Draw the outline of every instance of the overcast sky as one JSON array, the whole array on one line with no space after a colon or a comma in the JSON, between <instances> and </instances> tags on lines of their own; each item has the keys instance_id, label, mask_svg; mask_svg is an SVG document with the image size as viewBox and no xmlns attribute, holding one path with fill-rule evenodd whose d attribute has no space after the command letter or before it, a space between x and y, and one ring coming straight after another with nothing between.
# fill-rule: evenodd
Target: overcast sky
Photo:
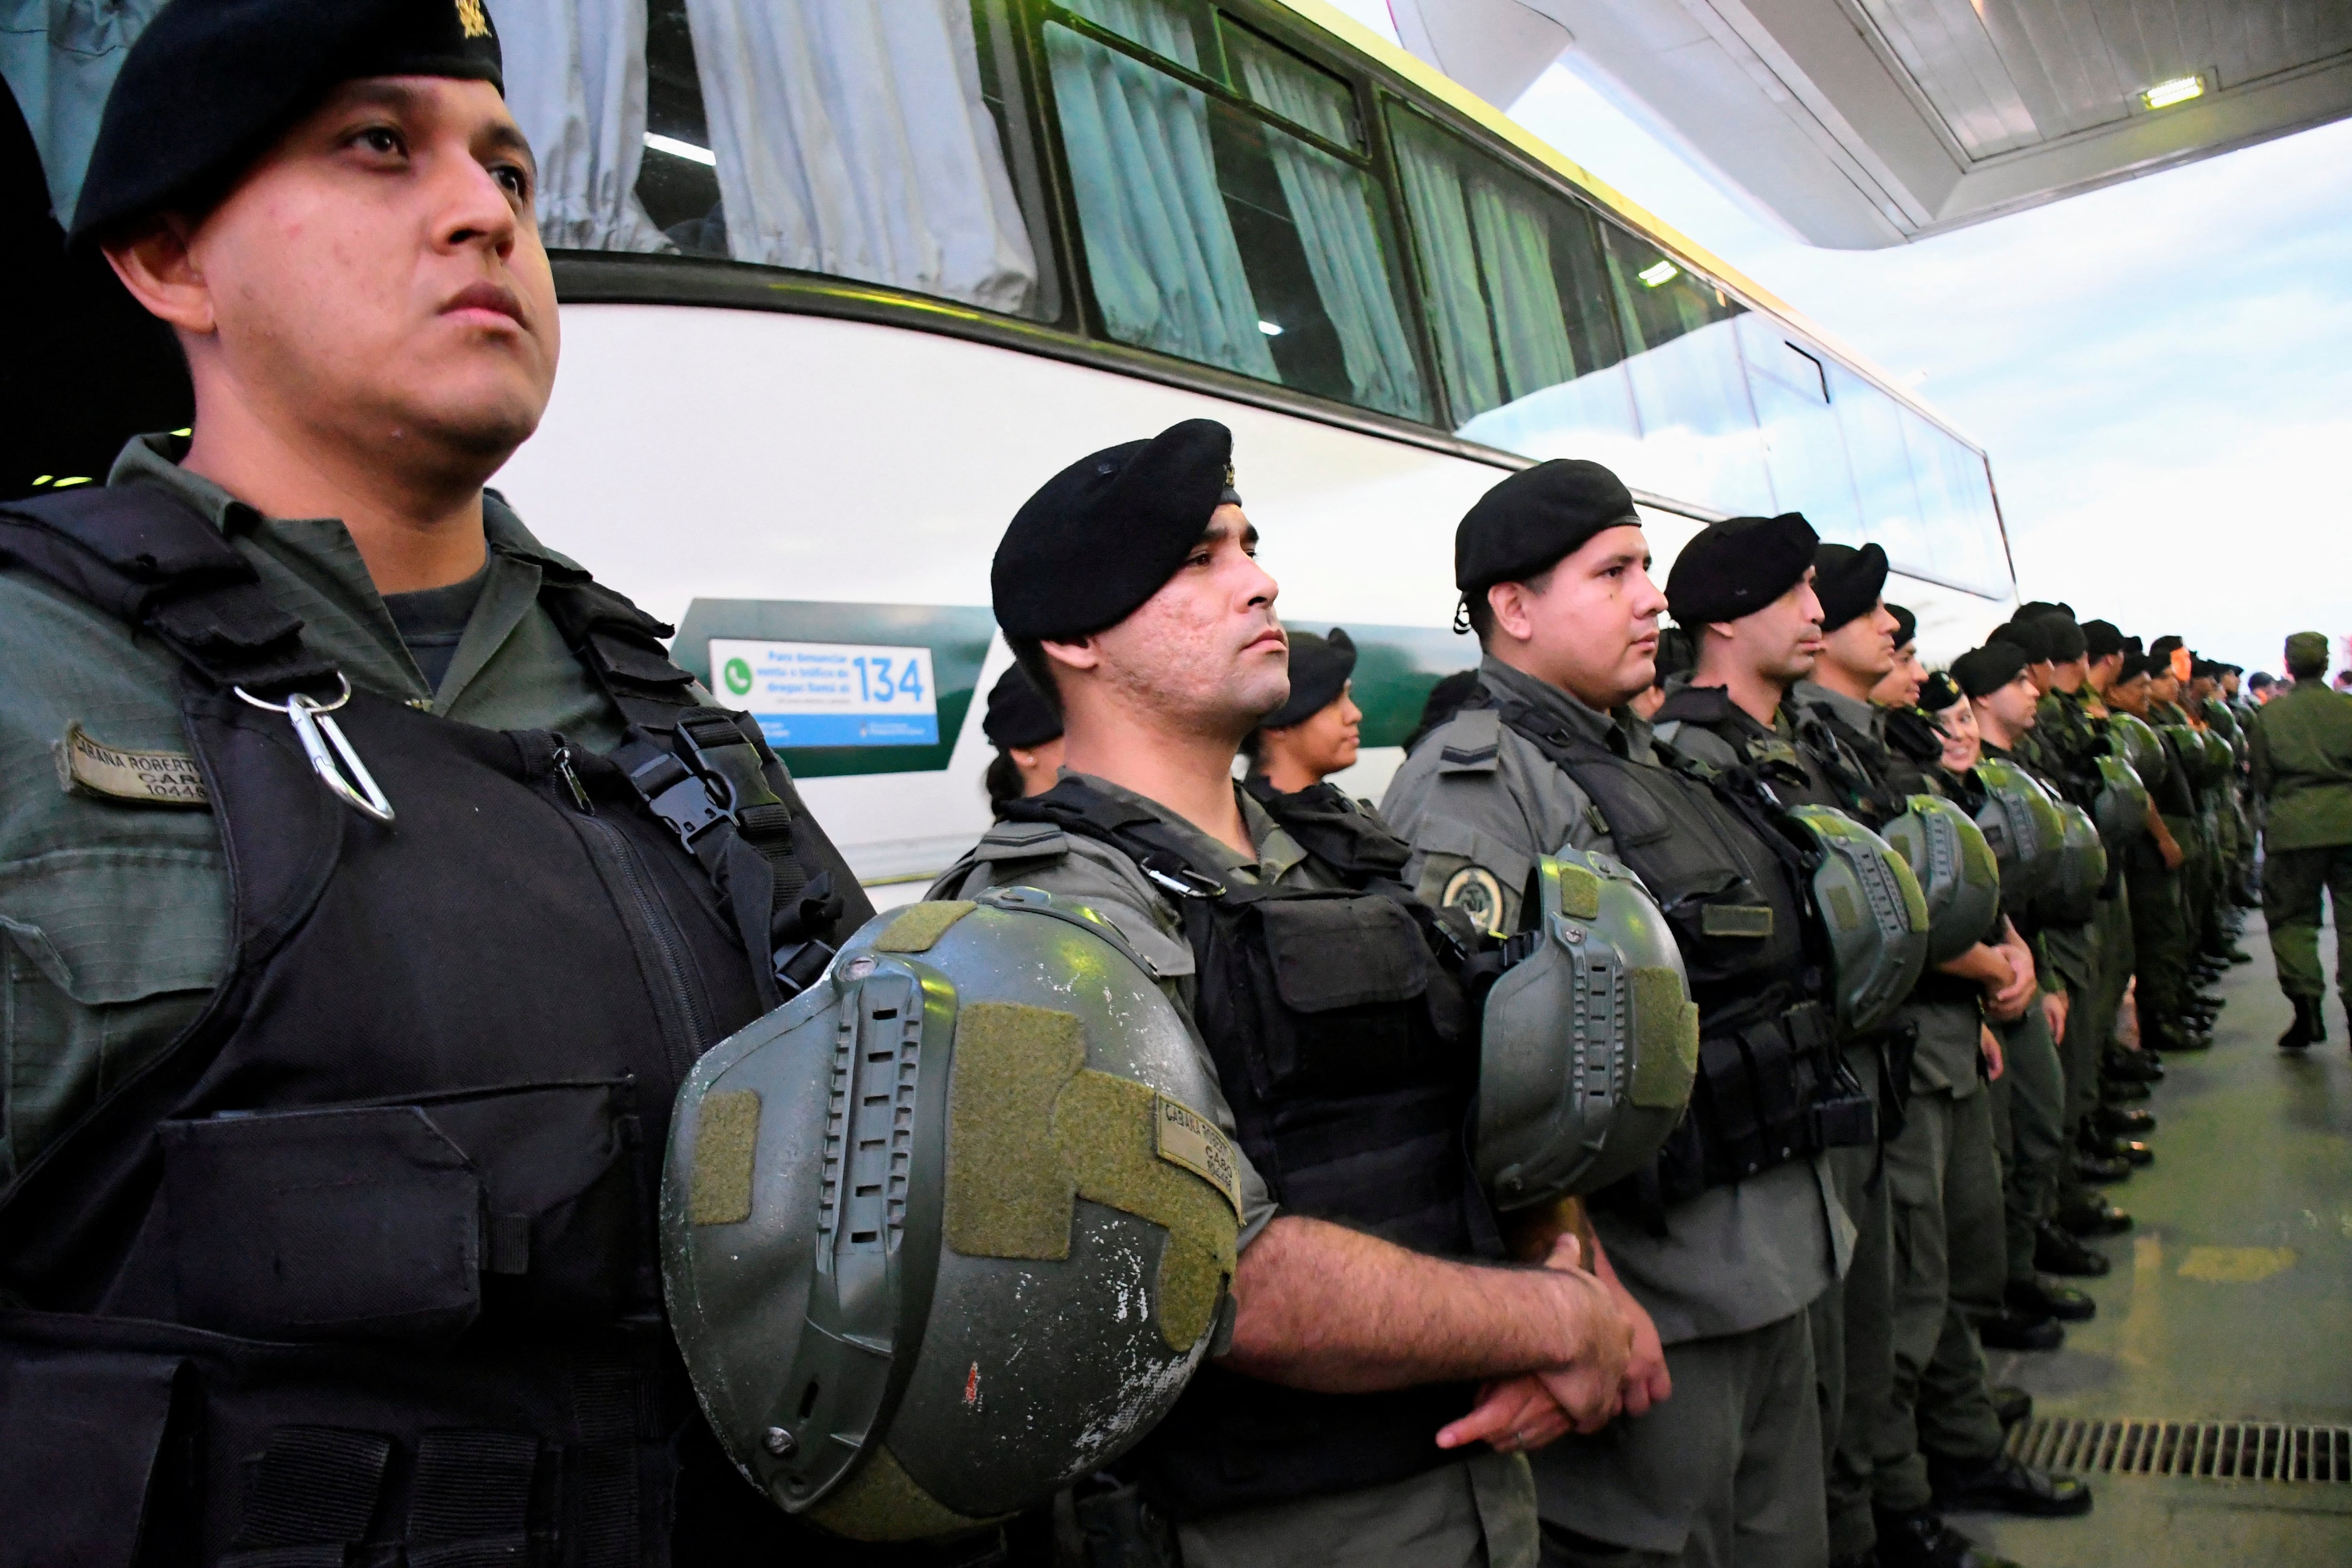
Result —
<instances>
[{"instance_id":1,"label":"overcast sky","mask_svg":"<svg viewBox=\"0 0 2352 1568\"><path fill-rule=\"evenodd\" d=\"M1530 130L1781 298L1912 389L1989 451L2024 597L2059 599L2147 637L2177 631L2210 656L2276 672L2283 633L2307 627L2327 631L2339 651L2352 628L2352 122L2341 122L1906 246L1860 253L1802 245L1659 142L1563 66L1554 66L1511 110ZM1338 0L1341 7L1393 39L1383 0Z\"/></svg>"}]
</instances>

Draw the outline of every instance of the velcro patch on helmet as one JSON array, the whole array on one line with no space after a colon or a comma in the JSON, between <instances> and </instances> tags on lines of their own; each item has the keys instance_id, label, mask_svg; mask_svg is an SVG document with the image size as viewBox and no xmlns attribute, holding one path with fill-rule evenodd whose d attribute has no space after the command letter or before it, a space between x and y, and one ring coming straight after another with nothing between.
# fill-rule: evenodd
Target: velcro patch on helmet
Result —
<instances>
[{"instance_id":1,"label":"velcro patch on helmet","mask_svg":"<svg viewBox=\"0 0 2352 1568\"><path fill-rule=\"evenodd\" d=\"M1216 1126L1144 1083L1084 1068L1083 1026L1075 1015L1019 1005L979 1003L965 1005L958 1020L950 1092L945 1226L949 1247L966 1256L1061 1260L1069 1257L1076 1199L1083 1197L1165 1227L1156 1297L1160 1328L1171 1349L1188 1351L1208 1329L1234 1270L1239 1226L1238 1155ZM1161 1122L1171 1105L1185 1114L1180 1134L1163 1141Z\"/></svg>"},{"instance_id":2,"label":"velcro patch on helmet","mask_svg":"<svg viewBox=\"0 0 2352 1568\"><path fill-rule=\"evenodd\" d=\"M1637 1057L1628 1093L1633 1104L1643 1110L1677 1110L1688 1102L1697 1066L1699 1047L1699 1010L1686 996L1683 978L1670 968L1643 966L1628 972Z\"/></svg>"},{"instance_id":3,"label":"velcro patch on helmet","mask_svg":"<svg viewBox=\"0 0 2352 1568\"><path fill-rule=\"evenodd\" d=\"M1013 1004L971 1003L961 1008L956 1026L948 1127L949 1162L945 1208L946 1240L954 1250L967 1256L1045 1259L1067 1258L1076 1184L1054 1148L1054 1114L1056 1099L1085 1061L1083 1025L1074 1014Z\"/></svg>"},{"instance_id":4,"label":"velcro patch on helmet","mask_svg":"<svg viewBox=\"0 0 2352 1568\"><path fill-rule=\"evenodd\" d=\"M872 944L877 952L920 952L929 951L955 922L978 907L968 900L919 902L906 908Z\"/></svg>"},{"instance_id":5,"label":"velcro patch on helmet","mask_svg":"<svg viewBox=\"0 0 2352 1568\"><path fill-rule=\"evenodd\" d=\"M1768 939L1773 934L1773 911L1770 905L1710 905L1703 906L1701 913L1701 931L1704 935L1713 936Z\"/></svg>"},{"instance_id":6,"label":"velcro patch on helmet","mask_svg":"<svg viewBox=\"0 0 2352 1568\"><path fill-rule=\"evenodd\" d=\"M708 1094L698 1108L694 1159L688 1199L688 1221L694 1225L734 1224L749 1220L752 1214L754 1160L761 1114L761 1096L752 1090L730 1090Z\"/></svg>"},{"instance_id":7,"label":"velcro patch on helmet","mask_svg":"<svg viewBox=\"0 0 2352 1568\"><path fill-rule=\"evenodd\" d=\"M1155 1294L1160 1329L1171 1350L1189 1351L1210 1328L1218 1302L1235 1268L1238 1210L1232 1193L1163 1151L1158 1130L1164 1096L1149 1086L1109 1074L1087 1069L1075 1075L1054 1109L1055 1145L1076 1177L1078 1195L1166 1227ZM1203 1121L1201 1129L1223 1144L1223 1132ZM1223 1163L1238 1171L1230 1146L1225 1144Z\"/></svg>"},{"instance_id":8,"label":"velcro patch on helmet","mask_svg":"<svg viewBox=\"0 0 2352 1568\"><path fill-rule=\"evenodd\" d=\"M831 1531L855 1540L875 1542L913 1541L952 1534L973 1528L986 1521L965 1517L941 1504L915 1481L887 1446L877 1445L874 1453L839 1489L811 1511L810 1518Z\"/></svg>"},{"instance_id":9,"label":"velcro patch on helmet","mask_svg":"<svg viewBox=\"0 0 2352 1568\"><path fill-rule=\"evenodd\" d=\"M1601 884L1601 879L1584 867L1555 861L1558 870L1561 912L1573 919L1591 921L1600 918Z\"/></svg>"}]
</instances>

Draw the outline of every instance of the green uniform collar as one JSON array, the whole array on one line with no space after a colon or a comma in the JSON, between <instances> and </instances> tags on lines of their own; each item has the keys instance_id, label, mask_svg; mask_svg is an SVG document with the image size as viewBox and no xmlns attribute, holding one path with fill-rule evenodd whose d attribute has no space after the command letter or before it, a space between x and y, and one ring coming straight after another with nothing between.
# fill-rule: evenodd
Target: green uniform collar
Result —
<instances>
[{"instance_id":1,"label":"green uniform collar","mask_svg":"<svg viewBox=\"0 0 2352 1568\"><path fill-rule=\"evenodd\" d=\"M285 605L305 620L305 639L362 688L446 714L531 612L546 572L579 573L577 563L541 544L495 490L484 490L484 531L488 552L488 579L438 690L431 689L409 655L356 546L339 518L271 519L210 479L182 468L189 438L169 433L132 437L109 470L108 485L160 485L186 502L231 540L248 540L295 568L306 591L303 601Z\"/></svg>"},{"instance_id":2,"label":"green uniform collar","mask_svg":"<svg viewBox=\"0 0 2352 1568\"><path fill-rule=\"evenodd\" d=\"M1481 679L1490 689L1521 699L1545 716L1565 722L1573 731L1620 754L1645 760L1649 754L1648 726L1626 710L1608 714L1593 709L1571 693L1508 665L1490 655L1483 656L1478 668Z\"/></svg>"},{"instance_id":3,"label":"green uniform collar","mask_svg":"<svg viewBox=\"0 0 2352 1568\"><path fill-rule=\"evenodd\" d=\"M1203 865L1214 865L1256 882L1278 883L1307 858L1303 847L1236 784L1234 789L1247 834L1257 850L1255 858L1244 855L1152 800L1100 777L1063 769L1060 777L1076 779L1120 805L1144 811L1184 839L1188 858Z\"/></svg>"}]
</instances>

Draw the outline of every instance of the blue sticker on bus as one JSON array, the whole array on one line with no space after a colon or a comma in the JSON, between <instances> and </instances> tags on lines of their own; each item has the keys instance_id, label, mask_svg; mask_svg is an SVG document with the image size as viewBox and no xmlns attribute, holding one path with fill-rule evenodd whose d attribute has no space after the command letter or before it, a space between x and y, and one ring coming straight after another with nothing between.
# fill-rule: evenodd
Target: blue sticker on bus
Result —
<instances>
[{"instance_id":1,"label":"blue sticker on bus","mask_svg":"<svg viewBox=\"0 0 2352 1568\"><path fill-rule=\"evenodd\" d=\"M772 746L799 748L937 745L940 736L931 649L926 647L711 638L708 647L714 687L721 701L751 710Z\"/></svg>"}]
</instances>

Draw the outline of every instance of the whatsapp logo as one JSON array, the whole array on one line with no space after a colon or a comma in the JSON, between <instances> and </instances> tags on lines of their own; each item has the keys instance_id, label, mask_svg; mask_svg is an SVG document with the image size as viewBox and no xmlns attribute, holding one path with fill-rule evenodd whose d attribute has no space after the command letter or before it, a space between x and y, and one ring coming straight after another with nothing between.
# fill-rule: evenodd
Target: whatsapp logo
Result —
<instances>
[{"instance_id":1,"label":"whatsapp logo","mask_svg":"<svg viewBox=\"0 0 2352 1568\"><path fill-rule=\"evenodd\" d=\"M736 658L728 660L723 668L723 678L728 689L739 697L749 694L752 685L751 672L746 659Z\"/></svg>"}]
</instances>

